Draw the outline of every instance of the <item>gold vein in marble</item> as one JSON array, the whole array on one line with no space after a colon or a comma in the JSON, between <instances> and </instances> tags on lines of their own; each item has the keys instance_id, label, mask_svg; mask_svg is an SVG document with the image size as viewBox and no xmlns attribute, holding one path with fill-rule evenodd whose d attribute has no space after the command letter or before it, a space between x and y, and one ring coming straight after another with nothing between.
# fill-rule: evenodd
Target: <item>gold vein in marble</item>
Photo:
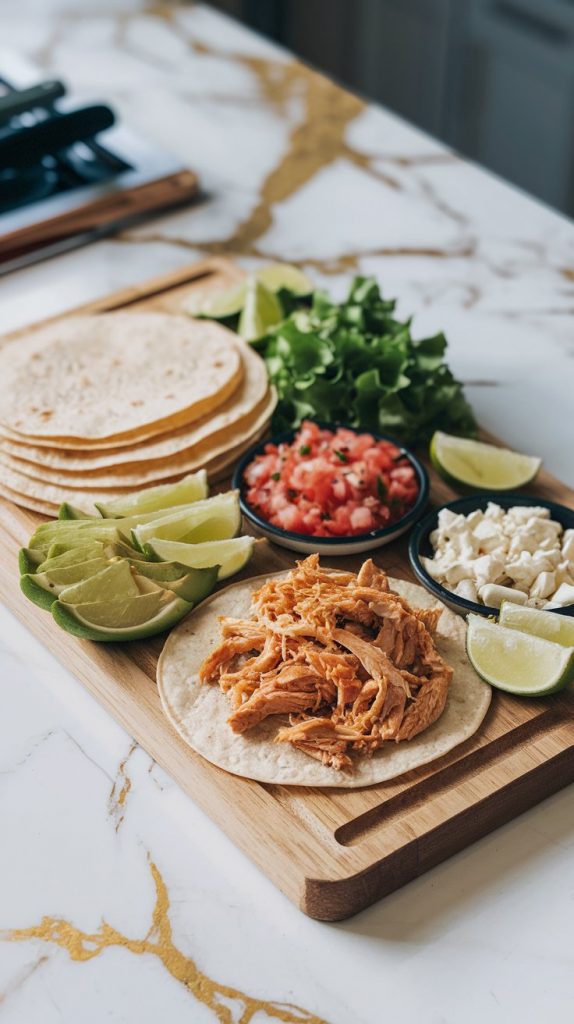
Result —
<instances>
[{"instance_id":1,"label":"gold vein in marble","mask_svg":"<svg viewBox=\"0 0 574 1024\"><path fill-rule=\"evenodd\" d=\"M256 78L265 101L282 111L293 96L302 98L304 105L304 118L291 131L286 151L278 164L265 178L259 190L259 201L248 216L227 239L210 244L213 252L240 252L245 255L261 256L255 243L272 227L274 206L287 200L311 180L319 171L342 157L363 168L369 167L369 160L351 148L345 138L348 125L366 108L363 101L322 76L296 61L284 63L270 59L234 54L228 58L248 68ZM202 52L213 52L202 44Z\"/></svg>"},{"instance_id":2,"label":"gold vein in marble","mask_svg":"<svg viewBox=\"0 0 574 1024\"><path fill-rule=\"evenodd\" d=\"M0 994L0 1010L5 1004L9 998L22 988L32 975L50 959L47 955L42 955L30 964L26 965L8 984L4 990Z\"/></svg>"},{"instance_id":3,"label":"gold vein in marble","mask_svg":"<svg viewBox=\"0 0 574 1024\"><path fill-rule=\"evenodd\" d=\"M120 947L137 956L147 954L157 957L171 976L180 983L203 1005L213 1012L215 1020L223 1024L251 1024L256 1015L264 1015L260 1018L290 1024L328 1024L325 1020L293 1004L256 999L231 986L218 983L199 970L193 959L185 954L174 944L169 912L170 906L168 890L157 866L150 860L150 868L155 889L155 901L150 928L143 939L131 939L104 921L97 932L87 933L64 919L43 916L39 924L25 928L13 929L2 935L7 941L24 941L37 940L50 943L66 951L74 962L90 961L112 947Z\"/></svg>"},{"instance_id":4,"label":"gold vein in marble","mask_svg":"<svg viewBox=\"0 0 574 1024\"><path fill-rule=\"evenodd\" d=\"M266 58L224 53L225 58L246 67L257 79L264 101L283 115L292 98L301 98L304 106L304 119L291 130L286 151L278 164L266 177L260 187L258 201L252 211L228 238L207 243L198 241L189 246L197 250L218 253L232 253L260 257L265 255L256 244L273 224L273 206L287 200L312 179L319 171L339 159L345 159L395 188L400 187L394 178L372 167L372 159L354 150L345 139L348 126L366 107L363 101L297 61L287 63ZM195 53L223 57L216 49L190 37L188 43ZM163 240L177 244L175 240L168 237Z\"/></svg>"},{"instance_id":5,"label":"gold vein in marble","mask_svg":"<svg viewBox=\"0 0 574 1024\"><path fill-rule=\"evenodd\" d=\"M289 262L301 268L314 269L327 276L356 271L360 269L360 261L366 258L427 258L442 260L472 259L476 254L476 243L472 240L468 240L459 245L455 244L450 247L399 246L350 251L330 257L315 257L306 255L296 258L290 258ZM224 251L217 248L217 243L203 243L172 235L166 235L159 231L135 237L125 232L120 236L115 236L115 241L126 243L169 244L189 251L195 254L202 252L210 253ZM277 258L276 254L271 254L258 250L248 254L272 260ZM230 252L226 255L248 255L244 252Z\"/></svg>"},{"instance_id":6,"label":"gold vein in marble","mask_svg":"<svg viewBox=\"0 0 574 1024\"><path fill-rule=\"evenodd\" d=\"M385 163L402 167L449 162L458 159L451 153L423 154L411 156L369 154L355 149L347 140L347 129L354 119L367 108L364 101L298 61L285 62L271 58L220 51L217 47L195 38L190 34L185 40L195 54L223 58L248 69L257 80L263 101L285 117L292 99L301 99L304 109L303 119L291 130L286 150L276 167L266 176L259 189L258 201L250 213L227 238L213 241L192 241L158 233L133 236L128 230L118 237L120 241L157 242L174 245L194 251L272 259L277 255L265 252L260 242L273 223L273 207L289 199L303 187L320 171L342 158L390 188L400 190L403 185L380 165ZM316 269L325 274L357 271L363 257L395 257L406 256L445 259L474 256L474 245L470 243L449 249L417 247L407 248L383 247L372 250L346 253L330 258L303 257L292 262ZM463 218L444 204L442 209L434 195L426 195L443 214L462 222ZM166 17L164 8L151 8L158 17Z\"/></svg>"},{"instance_id":7,"label":"gold vein in marble","mask_svg":"<svg viewBox=\"0 0 574 1024\"><path fill-rule=\"evenodd\" d=\"M108 811L114 823L115 831L118 832L124 820L125 814L125 804L132 785L131 779L127 773L127 767L129 760L137 747L137 743L134 740L131 744L127 754L120 764L108 798Z\"/></svg>"}]
</instances>

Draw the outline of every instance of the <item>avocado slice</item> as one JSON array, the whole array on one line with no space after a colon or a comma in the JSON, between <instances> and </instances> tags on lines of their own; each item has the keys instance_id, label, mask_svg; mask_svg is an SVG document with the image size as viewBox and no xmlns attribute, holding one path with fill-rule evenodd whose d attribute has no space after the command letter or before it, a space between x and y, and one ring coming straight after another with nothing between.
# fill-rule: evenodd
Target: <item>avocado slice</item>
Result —
<instances>
[{"instance_id":1,"label":"avocado slice","mask_svg":"<svg viewBox=\"0 0 574 1024\"><path fill-rule=\"evenodd\" d=\"M58 512L58 520L84 520L98 520L102 517L98 515L91 515L76 507L64 501L59 507Z\"/></svg>"},{"instance_id":2,"label":"avocado slice","mask_svg":"<svg viewBox=\"0 0 574 1024\"><path fill-rule=\"evenodd\" d=\"M48 557L38 565L36 571L41 572L47 572L53 569L59 569L66 568L87 561L97 558L106 558L107 556L104 550L104 545L98 541L92 544L88 544L65 550L54 555L50 555L51 548L48 553Z\"/></svg>"},{"instance_id":3,"label":"avocado slice","mask_svg":"<svg viewBox=\"0 0 574 1024\"><path fill-rule=\"evenodd\" d=\"M20 584L23 593L34 603L44 609L49 609L53 603L64 589L101 571L109 563L101 557L75 565L53 570L49 572L39 572L21 575Z\"/></svg>"},{"instance_id":4,"label":"avocado slice","mask_svg":"<svg viewBox=\"0 0 574 1024\"><path fill-rule=\"evenodd\" d=\"M42 555L41 553L28 548L21 548L18 554L18 560L19 570L21 575L32 573L34 573L42 560Z\"/></svg>"},{"instance_id":5,"label":"avocado slice","mask_svg":"<svg viewBox=\"0 0 574 1024\"><path fill-rule=\"evenodd\" d=\"M212 591L217 581L219 566L213 566L208 568L185 570L183 575L177 579L162 579L156 576L151 578L147 575L136 575L135 579L140 589L145 589L143 581L149 585L151 583L172 592L184 600L194 605L205 599ZM162 569L165 567L160 563L155 563L154 568ZM146 565L146 570L150 567Z\"/></svg>"},{"instance_id":6,"label":"avocado slice","mask_svg":"<svg viewBox=\"0 0 574 1024\"><path fill-rule=\"evenodd\" d=\"M128 562L123 559L111 562L92 576L64 588L59 595L60 602L75 605L87 602L110 603L138 596L139 591Z\"/></svg>"},{"instance_id":7,"label":"avocado slice","mask_svg":"<svg viewBox=\"0 0 574 1024\"><path fill-rule=\"evenodd\" d=\"M59 600L54 602L51 609L52 615L59 626L79 638L102 642L113 642L128 641L146 638L162 632L172 627L191 610L192 604L174 596L167 600L162 600L162 591L155 593L142 594L124 601L102 602L92 602L75 605L62 604Z\"/></svg>"}]
</instances>

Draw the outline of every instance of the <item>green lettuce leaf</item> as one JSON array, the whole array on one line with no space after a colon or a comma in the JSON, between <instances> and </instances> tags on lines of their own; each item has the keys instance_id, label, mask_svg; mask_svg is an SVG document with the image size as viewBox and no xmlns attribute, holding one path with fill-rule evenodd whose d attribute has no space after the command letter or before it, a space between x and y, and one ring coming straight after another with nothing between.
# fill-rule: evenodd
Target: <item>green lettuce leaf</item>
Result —
<instances>
[{"instance_id":1,"label":"green lettuce leaf","mask_svg":"<svg viewBox=\"0 0 574 1024\"><path fill-rule=\"evenodd\" d=\"M274 429L281 431L296 427L306 418L345 423L371 431L392 434L405 443L422 444L428 441L436 429L467 436L475 436L476 423L460 383L454 377L445 361L447 342L443 333L420 340L412 340L410 320L400 321L394 317L396 302L382 298L377 281L371 277L355 277L345 302L337 304L324 292L315 291L309 308L298 307L265 337L257 341L256 347L265 360L270 381L276 386L279 399L273 422Z\"/></svg>"}]
</instances>

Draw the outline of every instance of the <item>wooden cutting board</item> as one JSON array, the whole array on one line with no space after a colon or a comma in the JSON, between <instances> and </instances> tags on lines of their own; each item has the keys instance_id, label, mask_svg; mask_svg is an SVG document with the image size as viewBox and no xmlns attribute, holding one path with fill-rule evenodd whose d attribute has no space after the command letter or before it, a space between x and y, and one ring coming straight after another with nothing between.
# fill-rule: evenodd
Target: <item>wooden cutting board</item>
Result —
<instances>
[{"instance_id":1,"label":"wooden cutting board","mask_svg":"<svg viewBox=\"0 0 574 1024\"><path fill-rule=\"evenodd\" d=\"M156 665L164 638L123 645L104 645L76 640L58 628L48 614L30 604L19 591L16 556L42 518L1 500L0 593L5 604L78 678L111 714L293 902L310 916L324 921L347 918L574 780L574 693L570 691L547 700L518 700L496 692L480 732L446 756L395 781L360 790L323 790L267 785L237 778L207 763L185 745L162 714L155 681ZM74 310L85 314L118 309L152 309L177 313L183 298L193 291L214 291L236 282L243 272L225 260L211 259ZM292 567L293 554L264 542L258 545L245 577ZM412 580L404 541L376 551L376 561L392 575ZM542 471L534 493L574 507L574 492ZM432 473L431 501L442 504L455 494ZM328 559L327 564L358 569L360 558Z\"/></svg>"}]
</instances>

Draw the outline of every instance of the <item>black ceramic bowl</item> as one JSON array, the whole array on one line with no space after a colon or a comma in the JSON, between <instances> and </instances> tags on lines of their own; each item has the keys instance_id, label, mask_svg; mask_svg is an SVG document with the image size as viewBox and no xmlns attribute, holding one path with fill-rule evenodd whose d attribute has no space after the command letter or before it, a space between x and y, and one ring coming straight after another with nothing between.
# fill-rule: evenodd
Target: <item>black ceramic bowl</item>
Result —
<instances>
[{"instance_id":1,"label":"black ceramic bowl","mask_svg":"<svg viewBox=\"0 0 574 1024\"><path fill-rule=\"evenodd\" d=\"M232 483L232 487L239 490L241 509L246 518L272 541L282 546L301 553L317 553L330 556L339 556L362 553L386 544L398 537L420 518L427 504L429 487L427 472L415 455L394 438L388 435L372 434L376 440L388 441L396 445L413 466L418 480L419 492L416 502L410 511L398 521L387 527L367 533L345 537L319 537L282 529L272 524L259 515L246 501L247 488L244 479L244 471L256 456L262 454L267 444L291 443L298 432L294 430L257 444L247 451L236 467ZM341 426L358 434L368 432L348 427L342 424L321 423L316 424L322 429L335 430Z\"/></svg>"},{"instance_id":2,"label":"black ceramic bowl","mask_svg":"<svg viewBox=\"0 0 574 1024\"><path fill-rule=\"evenodd\" d=\"M439 511L444 508L458 514L468 515L475 510L485 510L489 502L495 503L506 509L513 506L539 506L549 509L551 518L561 524L565 530L574 528L574 511L562 505L533 496L520 493L510 493L490 492L461 498L430 511L416 526L412 533L409 543L409 557L412 568L418 580L435 596L454 611L464 615L470 612L486 616L498 616L499 609L465 599L455 594L437 582L429 575L421 561L421 557L432 557L433 551L429 535L437 528ZM574 615L574 605L554 609L557 614Z\"/></svg>"}]
</instances>

